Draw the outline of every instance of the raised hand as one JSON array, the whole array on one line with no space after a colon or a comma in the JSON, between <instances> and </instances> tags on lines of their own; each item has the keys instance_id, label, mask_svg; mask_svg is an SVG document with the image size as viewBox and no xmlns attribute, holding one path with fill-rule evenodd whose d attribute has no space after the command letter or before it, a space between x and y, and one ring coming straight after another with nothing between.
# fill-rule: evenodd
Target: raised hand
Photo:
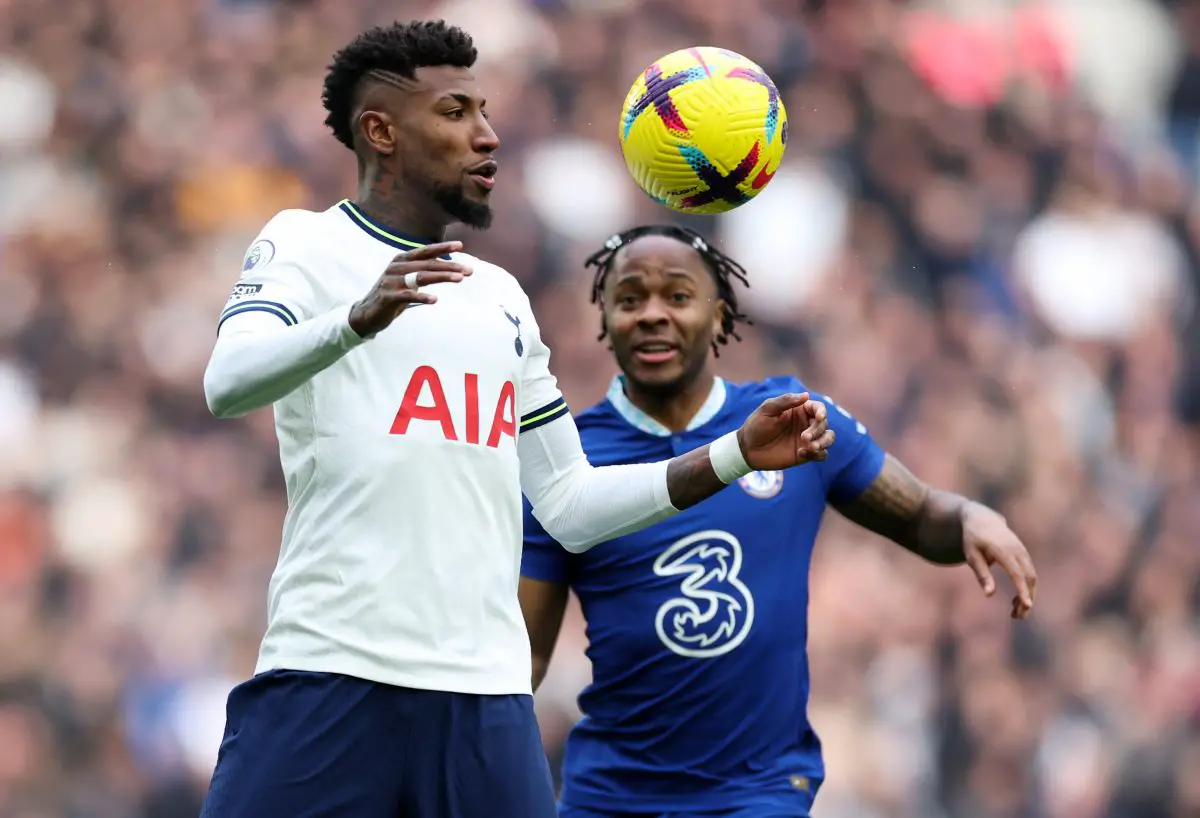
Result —
<instances>
[{"instance_id":1,"label":"raised hand","mask_svg":"<svg viewBox=\"0 0 1200 818\"><path fill-rule=\"evenodd\" d=\"M468 266L439 257L462 249L461 242L451 241L426 246L398 254L392 261L369 292L351 308L349 319L350 326L361 338L373 335L389 326L409 305L414 303L433 304L438 299L435 294L420 291L420 287L438 283L459 282L473 273Z\"/></svg>"},{"instance_id":2,"label":"raised hand","mask_svg":"<svg viewBox=\"0 0 1200 818\"><path fill-rule=\"evenodd\" d=\"M811 399L808 393L782 395L765 401L746 421L738 435L747 463L756 470L781 470L808 462L825 460L828 455L827 449L835 442L835 432L828 428L827 408L822 402Z\"/></svg>"}]
</instances>

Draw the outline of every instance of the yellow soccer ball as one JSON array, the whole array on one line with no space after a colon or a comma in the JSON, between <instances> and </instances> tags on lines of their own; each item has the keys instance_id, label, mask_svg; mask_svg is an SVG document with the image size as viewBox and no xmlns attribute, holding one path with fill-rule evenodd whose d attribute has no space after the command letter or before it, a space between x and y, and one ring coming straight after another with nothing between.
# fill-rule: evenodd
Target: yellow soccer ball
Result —
<instances>
[{"instance_id":1,"label":"yellow soccer ball","mask_svg":"<svg viewBox=\"0 0 1200 818\"><path fill-rule=\"evenodd\" d=\"M649 66L632 85L624 103L618 132L626 165L638 186L656 201L676 211L691 214L715 214L729 211L751 200L770 182L780 165L787 141L787 116L774 83L757 64L736 52L714 47L694 47L670 53Z\"/></svg>"}]
</instances>

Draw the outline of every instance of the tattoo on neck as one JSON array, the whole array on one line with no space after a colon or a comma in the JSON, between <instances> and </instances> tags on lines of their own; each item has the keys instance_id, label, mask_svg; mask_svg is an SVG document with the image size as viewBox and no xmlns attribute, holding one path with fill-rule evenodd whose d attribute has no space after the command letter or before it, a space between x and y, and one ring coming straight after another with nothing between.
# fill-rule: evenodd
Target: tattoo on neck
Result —
<instances>
[{"instance_id":1,"label":"tattoo on neck","mask_svg":"<svg viewBox=\"0 0 1200 818\"><path fill-rule=\"evenodd\" d=\"M359 205L367 215L385 224L396 224L402 220L398 205L399 181L397 175L385 165L379 163L373 170L368 181L368 188Z\"/></svg>"},{"instance_id":2,"label":"tattoo on neck","mask_svg":"<svg viewBox=\"0 0 1200 818\"><path fill-rule=\"evenodd\" d=\"M375 206L381 206L396 193L398 187L396 174L387 166L381 163L376 165L370 179L369 188L369 195L374 201Z\"/></svg>"}]
</instances>

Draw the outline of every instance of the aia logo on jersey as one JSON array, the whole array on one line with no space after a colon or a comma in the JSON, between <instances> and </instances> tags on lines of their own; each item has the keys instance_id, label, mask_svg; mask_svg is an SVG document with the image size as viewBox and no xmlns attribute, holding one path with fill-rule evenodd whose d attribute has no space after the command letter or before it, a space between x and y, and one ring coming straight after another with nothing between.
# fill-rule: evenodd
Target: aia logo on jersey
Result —
<instances>
[{"instance_id":1,"label":"aia logo on jersey","mask_svg":"<svg viewBox=\"0 0 1200 818\"><path fill-rule=\"evenodd\" d=\"M420 421L438 424L446 440L477 444L481 442L481 401L479 389L479 376L474 373L464 373L464 405L460 425L456 425L441 378L432 366L420 366L413 372L390 430L390 434L399 435L407 434L413 421ZM510 380L502 385L489 416L485 446L496 449L505 435L515 441L517 433L515 386ZM488 407L493 405L489 398Z\"/></svg>"},{"instance_id":2,"label":"aia logo on jersey","mask_svg":"<svg viewBox=\"0 0 1200 818\"><path fill-rule=\"evenodd\" d=\"M782 471L754 471L738 479L739 486L748 494L757 499L769 499L777 495L782 490L784 476Z\"/></svg>"}]
</instances>

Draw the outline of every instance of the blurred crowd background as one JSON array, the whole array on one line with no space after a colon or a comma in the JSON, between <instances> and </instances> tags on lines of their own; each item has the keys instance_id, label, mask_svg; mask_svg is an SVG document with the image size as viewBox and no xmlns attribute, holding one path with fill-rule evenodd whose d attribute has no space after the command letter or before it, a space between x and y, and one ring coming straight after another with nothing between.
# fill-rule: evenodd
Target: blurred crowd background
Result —
<instances>
[{"instance_id":1,"label":"blurred crowd background","mask_svg":"<svg viewBox=\"0 0 1200 818\"><path fill-rule=\"evenodd\" d=\"M829 778L816 804L820 818L1193 818L1200 815L1200 199L1200 3L1121 0L902 2L898 0L449 0L0 0L0 818L181 818L195 816L216 755L227 689L252 671L285 502L270 413L216 423L205 408L200 385L218 314L255 232L279 208L324 207L353 192L354 161L324 130L318 91L328 57L361 27L399 17L446 17L476 33L493 121L503 140L494 229L464 236L470 251L508 267L532 293L566 396L577 410L601 398L612 372L580 262L614 230L670 216L639 194L625 174L614 136L622 96L643 66L677 47L714 44L752 56L775 78L791 117L785 168L759 199L727 217L689 220L752 271L747 301L757 325L719 360L722 374L738 380L794 372L856 413L923 478L996 504L1027 542L1040 570L1036 617L1014 627L1004 599L984 600L967 569L935 569L831 516L818 545L812 580L813 719L827 745ZM579 616L573 610L538 706L552 763L589 674Z\"/></svg>"}]
</instances>

